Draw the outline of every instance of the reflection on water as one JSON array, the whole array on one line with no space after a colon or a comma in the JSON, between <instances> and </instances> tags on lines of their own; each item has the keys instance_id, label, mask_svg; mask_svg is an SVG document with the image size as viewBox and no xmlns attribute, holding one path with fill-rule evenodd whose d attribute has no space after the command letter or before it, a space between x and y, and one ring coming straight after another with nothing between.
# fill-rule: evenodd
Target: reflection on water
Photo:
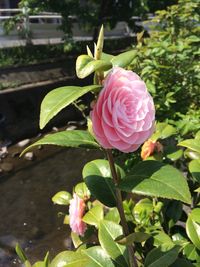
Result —
<instances>
[{"instance_id":1,"label":"reflection on water","mask_svg":"<svg viewBox=\"0 0 200 267\"><path fill-rule=\"evenodd\" d=\"M11 173L1 177L0 178L0 267L5 267L20 266L13 248L18 241L25 250L31 261L32 262L42 259L47 251L53 256L60 251L71 247L71 242L69 238L69 231L68 226L62 224L63 217L58 218L58 211L66 211L66 207L57 206L52 204L51 197L58 191L63 190L72 191L73 185L81 179L81 172L82 168L86 162L93 159L103 157L100 152L93 150L88 151L81 149L63 149L48 147L36 153L43 155L42 159L37 156L37 160L26 163L25 160L21 160L21 164L22 168L17 168L19 158L17 156L14 160L15 170ZM52 152L48 155L48 149Z\"/></svg>"}]
</instances>

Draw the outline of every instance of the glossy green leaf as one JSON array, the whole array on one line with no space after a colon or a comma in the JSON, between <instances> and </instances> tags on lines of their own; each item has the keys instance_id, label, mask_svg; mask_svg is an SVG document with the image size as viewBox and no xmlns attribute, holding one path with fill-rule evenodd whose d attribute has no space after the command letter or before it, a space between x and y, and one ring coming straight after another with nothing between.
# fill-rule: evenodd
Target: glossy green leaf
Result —
<instances>
[{"instance_id":1,"label":"glossy green leaf","mask_svg":"<svg viewBox=\"0 0 200 267\"><path fill-rule=\"evenodd\" d=\"M121 190L138 194L157 197L180 200L186 203L191 203L191 197L188 185L185 178L182 173L170 165L166 165L160 162L156 161L143 161L137 165L133 168L130 175L123 179L119 186Z\"/></svg>"},{"instance_id":2,"label":"glossy green leaf","mask_svg":"<svg viewBox=\"0 0 200 267\"><path fill-rule=\"evenodd\" d=\"M79 183L76 185L74 190L75 192L80 198L85 199L89 199L91 195L89 190L84 182L80 182L82 183Z\"/></svg>"},{"instance_id":3,"label":"glossy green leaf","mask_svg":"<svg viewBox=\"0 0 200 267\"><path fill-rule=\"evenodd\" d=\"M115 266L113 262L106 252L99 246L94 246L84 251L83 253L87 255L91 262L88 265L88 267L113 267Z\"/></svg>"},{"instance_id":4,"label":"glossy green leaf","mask_svg":"<svg viewBox=\"0 0 200 267\"><path fill-rule=\"evenodd\" d=\"M18 256L22 262L23 263L27 261L27 258L23 250L19 244L17 242L15 249L16 252Z\"/></svg>"},{"instance_id":5,"label":"glossy green leaf","mask_svg":"<svg viewBox=\"0 0 200 267\"><path fill-rule=\"evenodd\" d=\"M167 267L174 263L178 256L180 248L179 246L175 246L170 249L166 251L162 251L161 247L155 248L148 253L145 259L145 262L144 267L159 267L163 266Z\"/></svg>"},{"instance_id":6,"label":"glossy green leaf","mask_svg":"<svg viewBox=\"0 0 200 267\"><path fill-rule=\"evenodd\" d=\"M71 232L71 237L74 247L77 248L80 246L81 246L81 245L83 242L81 239L79 235L73 232Z\"/></svg>"},{"instance_id":7,"label":"glossy green leaf","mask_svg":"<svg viewBox=\"0 0 200 267\"><path fill-rule=\"evenodd\" d=\"M50 261L49 258L49 252L47 252L44 258L45 267L48 267Z\"/></svg>"},{"instance_id":8,"label":"glossy green leaf","mask_svg":"<svg viewBox=\"0 0 200 267\"><path fill-rule=\"evenodd\" d=\"M195 208L189 215L186 224L186 231L188 236L194 245L200 250L200 208Z\"/></svg>"},{"instance_id":9,"label":"glossy green leaf","mask_svg":"<svg viewBox=\"0 0 200 267\"><path fill-rule=\"evenodd\" d=\"M66 107L80 97L89 92L96 89L100 88L100 86L96 85L93 85L89 86L82 87L74 86L66 86L55 89L48 93L43 100L41 105L40 118L40 129L43 129L48 122L64 108Z\"/></svg>"},{"instance_id":10,"label":"glossy green leaf","mask_svg":"<svg viewBox=\"0 0 200 267\"><path fill-rule=\"evenodd\" d=\"M118 244L114 241L117 237L122 235L123 234L122 227L119 225L111 221L103 220L102 220L100 224L98 236L101 247L106 251L108 255L122 267L128 267L127 252L126 247Z\"/></svg>"},{"instance_id":11,"label":"glossy green leaf","mask_svg":"<svg viewBox=\"0 0 200 267\"><path fill-rule=\"evenodd\" d=\"M52 197L52 200L54 204L63 205L69 205L70 201L72 197L70 193L65 191L61 191L57 193Z\"/></svg>"},{"instance_id":12,"label":"glossy green leaf","mask_svg":"<svg viewBox=\"0 0 200 267\"><path fill-rule=\"evenodd\" d=\"M147 240L150 236L149 234L142 232L136 232L132 233L127 236L122 238L118 238L115 240L118 244L125 245L130 245L135 242L137 243L141 243Z\"/></svg>"},{"instance_id":13,"label":"glossy green leaf","mask_svg":"<svg viewBox=\"0 0 200 267\"><path fill-rule=\"evenodd\" d=\"M113 65L113 67L120 67L124 68L128 67L136 56L137 55L137 51L133 50L129 51L128 51L120 54L114 57L111 61Z\"/></svg>"},{"instance_id":14,"label":"glossy green leaf","mask_svg":"<svg viewBox=\"0 0 200 267\"><path fill-rule=\"evenodd\" d=\"M32 267L46 267L46 265L44 261L39 261L35 263Z\"/></svg>"},{"instance_id":15,"label":"glossy green leaf","mask_svg":"<svg viewBox=\"0 0 200 267\"><path fill-rule=\"evenodd\" d=\"M164 244L169 244L173 245L173 242L169 235L168 236L165 232L161 231L156 231L158 232L153 233L153 235L154 243L153 241L154 246L159 247L157 246L162 246Z\"/></svg>"},{"instance_id":16,"label":"glossy green leaf","mask_svg":"<svg viewBox=\"0 0 200 267\"><path fill-rule=\"evenodd\" d=\"M195 159L197 160L192 160L189 164L189 170L192 175L194 179L200 183L200 159Z\"/></svg>"},{"instance_id":17,"label":"glossy green leaf","mask_svg":"<svg viewBox=\"0 0 200 267\"><path fill-rule=\"evenodd\" d=\"M105 160L98 159L90 162L85 165L83 169L83 176L84 180L92 195L105 205L111 207L116 206L116 202L115 189L114 183L111 177L112 177L109 165L109 161ZM117 170L121 176L121 177L125 176L123 171L120 167L116 165Z\"/></svg>"},{"instance_id":18,"label":"glossy green leaf","mask_svg":"<svg viewBox=\"0 0 200 267\"><path fill-rule=\"evenodd\" d=\"M154 134L152 135L151 139L156 141L158 139L165 139L175 134L176 134L176 128L166 123L162 123L158 122L156 125L156 130Z\"/></svg>"},{"instance_id":19,"label":"glossy green leaf","mask_svg":"<svg viewBox=\"0 0 200 267\"><path fill-rule=\"evenodd\" d=\"M97 227L98 227L100 222L103 218L103 206L101 205L96 205L87 212L82 219L85 223L96 226Z\"/></svg>"},{"instance_id":20,"label":"glossy green leaf","mask_svg":"<svg viewBox=\"0 0 200 267\"><path fill-rule=\"evenodd\" d=\"M72 147L91 148L99 148L99 146L96 142L93 137L89 132L81 130L76 130L72 131L64 131L52 134L47 135L38 141L28 147L23 151L21 155L22 155L34 147L36 147L42 145L54 145L66 147Z\"/></svg>"},{"instance_id":21,"label":"glossy green leaf","mask_svg":"<svg viewBox=\"0 0 200 267\"><path fill-rule=\"evenodd\" d=\"M104 60L96 60L87 55L82 55L78 57L76 63L76 71L78 78L82 79L88 76L92 73L96 71L105 71L111 68L112 68L112 64L108 61Z\"/></svg>"},{"instance_id":22,"label":"glossy green leaf","mask_svg":"<svg viewBox=\"0 0 200 267\"><path fill-rule=\"evenodd\" d=\"M111 61L112 58L113 60L114 56L113 55L102 52L102 54L101 59L107 61Z\"/></svg>"},{"instance_id":23,"label":"glossy green leaf","mask_svg":"<svg viewBox=\"0 0 200 267\"><path fill-rule=\"evenodd\" d=\"M183 154L183 150L181 149L174 149L172 150L173 149L166 151L166 157L171 160L174 161L175 161L181 158Z\"/></svg>"},{"instance_id":24,"label":"glossy green leaf","mask_svg":"<svg viewBox=\"0 0 200 267\"><path fill-rule=\"evenodd\" d=\"M194 267L194 265L190 262L185 259L178 259L171 265L169 266L172 267Z\"/></svg>"},{"instance_id":25,"label":"glossy green leaf","mask_svg":"<svg viewBox=\"0 0 200 267\"><path fill-rule=\"evenodd\" d=\"M200 140L200 130L196 133L195 138L196 140Z\"/></svg>"},{"instance_id":26,"label":"glossy green leaf","mask_svg":"<svg viewBox=\"0 0 200 267\"><path fill-rule=\"evenodd\" d=\"M120 218L118 210L115 206L114 208L111 208L105 216L105 219L111 221L112 221L118 224L120 223Z\"/></svg>"},{"instance_id":27,"label":"glossy green leaf","mask_svg":"<svg viewBox=\"0 0 200 267\"><path fill-rule=\"evenodd\" d=\"M195 159L200 159L200 153L197 152L189 149L187 149L184 151L184 155L186 158Z\"/></svg>"},{"instance_id":28,"label":"glossy green leaf","mask_svg":"<svg viewBox=\"0 0 200 267\"><path fill-rule=\"evenodd\" d=\"M81 253L79 252L68 251L64 251L60 253L51 261L50 267L86 267L88 262L88 258Z\"/></svg>"},{"instance_id":29,"label":"glossy green leaf","mask_svg":"<svg viewBox=\"0 0 200 267\"><path fill-rule=\"evenodd\" d=\"M184 247L183 251L183 255L184 254L186 258L193 261L197 259L198 256L199 258L198 251L197 252L196 247L192 244L188 244Z\"/></svg>"},{"instance_id":30,"label":"glossy green leaf","mask_svg":"<svg viewBox=\"0 0 200 267\"><path fill-rule=\"evenodd\" d=\"M142 222L144 218L148 218L151 217L151 216L153 212L153 204L151 200L147 198L144 198L137 202L138 203L134 206L133 211L134 216L135 220L139 223L143 223Z\"/></svg>"},{"instance_id":31,"label":"glossy green leaf","mask_svg":"<svg viewBox=\"0 0 200 267\"><path fill-rule=\"evenodd\" d=\"M200 153L200 143L198 139L188 139L183 141L182 141L177 145L182 146L188 148L196 152Z\"/></svg>"}]
</instances>

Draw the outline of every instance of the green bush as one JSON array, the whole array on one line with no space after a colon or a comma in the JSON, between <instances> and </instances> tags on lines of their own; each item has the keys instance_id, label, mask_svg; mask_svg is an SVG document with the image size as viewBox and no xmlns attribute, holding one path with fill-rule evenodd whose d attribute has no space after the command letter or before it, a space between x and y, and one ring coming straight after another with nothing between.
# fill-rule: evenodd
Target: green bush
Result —
<instances>
[{"instance_id":1,"label":"green bush","mask_svg":"<svg viewBox=\"0 0 200 267\"><path fill-rule=\"evenodd\" d=\"M167 10L157 11L155 18L146 25L152 25L150 33L150 37L142 39L142 34L138 35L138 44L135 48L138 54L132 63L131 68L145 80L150 91L153 94L157 109L157 118L162 120L164 119L179 120L183 114L190 114L193 109L193 115L186 115L194 118L194 112L199 121L200 117L198 112L200 100L200 72L199 57L200 51L199 47L200 39L200 29L199 25L200 13L200 5L198 0L179 0L179 4L171 6Z\"/></svg>"}]
</instances>

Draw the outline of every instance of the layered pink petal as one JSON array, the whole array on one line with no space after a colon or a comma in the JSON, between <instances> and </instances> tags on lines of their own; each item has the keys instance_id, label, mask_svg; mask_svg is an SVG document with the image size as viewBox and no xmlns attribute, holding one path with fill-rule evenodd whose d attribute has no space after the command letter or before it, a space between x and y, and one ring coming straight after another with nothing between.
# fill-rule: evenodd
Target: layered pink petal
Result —
<instances>
[{"instance_id":1,"label":"layered pink petal","mask_svg":"<svg viewBox=\"0 0 200 267\"><path fill-rule=\"evenodd\" d=\"M91 114L91 118L93 123L93 130L97 140L104 148L115 148L124 152L132 152L138 149L141 144L151 136L154 128L155 110L152 98L148 92L145 83L141 80L139 76L131 71L128 71L118 67L115 67L104 80L104 87L100 93L97 101Z\"/></svg>"}]
</instances>

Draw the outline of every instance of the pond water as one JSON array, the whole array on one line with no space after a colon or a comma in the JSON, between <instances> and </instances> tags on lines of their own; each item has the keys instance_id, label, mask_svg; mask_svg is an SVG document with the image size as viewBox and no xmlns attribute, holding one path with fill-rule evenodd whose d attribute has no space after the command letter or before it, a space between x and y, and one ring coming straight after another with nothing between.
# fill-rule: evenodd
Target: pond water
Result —
<instances>
[{"instance_id":1,"label":"pond water","mask_svg":"<svg viewBox=\"0 0 200 267\"><path fill-rule=\"evenodd\" d=\"M51 198L55 193L61 190L72 191L73 185L81 179L81 172L84 165L87 161L98 158L102 158L103 155L98 151L94 150L74 149L63 149L49 146L35 152L36 160L29 161L15 157L11 147L10 149L12 156L7 157L6 161L14 165L14 169L9 173L0 175L0 261L0 267L4 267L21 266L14 251L15 245L17 241L25 250L31 262L42 259L48 250L52 258L55 254L72 246L69 236L69 227L63 224L63 217L58 217L58 211L66 212L68 207L53 205Z\"/></svg>"}]
</instances>

